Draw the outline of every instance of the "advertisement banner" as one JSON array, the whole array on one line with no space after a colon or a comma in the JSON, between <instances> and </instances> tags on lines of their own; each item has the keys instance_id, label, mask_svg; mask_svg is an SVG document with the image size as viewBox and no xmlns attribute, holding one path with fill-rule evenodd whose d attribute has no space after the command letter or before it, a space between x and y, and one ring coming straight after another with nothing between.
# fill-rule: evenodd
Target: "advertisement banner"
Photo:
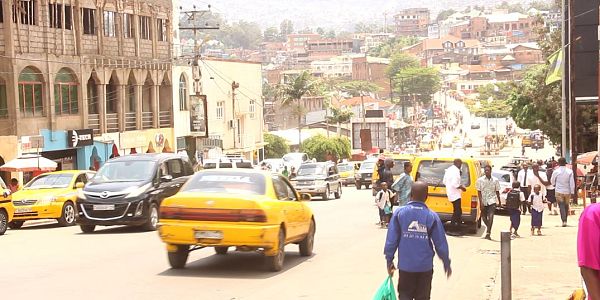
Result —
<instances>
[{"instance_id":1,"label":"advertisement banner","mask_svg":"<svg viewBox=\"0 0 600 300\"><path fill-rule=\"evenodd\" d=\"M190 95L190 131L192 135L199 137L208 137L208 132L207 109L207 100L206 95Z\"/></svg>"}]
</instances>

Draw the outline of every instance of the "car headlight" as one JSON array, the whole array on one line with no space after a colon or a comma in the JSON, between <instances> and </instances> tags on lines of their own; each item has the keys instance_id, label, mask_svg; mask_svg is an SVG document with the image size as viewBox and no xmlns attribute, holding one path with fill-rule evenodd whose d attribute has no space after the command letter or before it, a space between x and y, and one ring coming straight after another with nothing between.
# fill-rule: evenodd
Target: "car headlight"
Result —
<instances>
[{"instance_id":1,"label":"car headlight","mask_svg":"<svg viewBox=\"0 0 600 300\"><path fill-rule=\"evenodd\" d=\"M143 205L144 201L140 201L137 206L135 212L135 216L138 217L136 216L141 216L143 213Z\"/></svg>"},{"instance_id":2,"label":"car headlight","mask_svg":"<svg viewBox=\"0 0 600 300\"><path fill-rule=\"evenodd\" d=\"M151 183L147 183L149 184L146 184L137 188L133 189L125 198L134 198L139 196L145 192L151 187Z\"/></svg>"}]
</instances>

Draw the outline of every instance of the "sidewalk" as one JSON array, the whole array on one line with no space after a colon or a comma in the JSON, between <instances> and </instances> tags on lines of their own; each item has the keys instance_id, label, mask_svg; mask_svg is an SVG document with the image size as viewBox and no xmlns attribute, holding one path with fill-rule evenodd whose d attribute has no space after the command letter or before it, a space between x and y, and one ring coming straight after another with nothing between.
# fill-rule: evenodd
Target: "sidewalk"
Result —
<instances>
[{"instance_id":1,"label":"sidewalk","mask_svg":"<svg viewBox=\"0 0 600 300\"><path fill-rule=\"evenodd\" d=\"M577 207L574 214L568 217L568 227L561 227L561 216L549 215L547 209L544 213L543 220L542 236L530 236L531 215L522 216L520 232L521 237L511 241L512 267L512 299L567 299L574 290L581 287L581 278L577 264L576 243L578 222L582 209ZM500 272L498 272L494 289L491 299L495 300L501 298L500 289Z\"/></svg>"}]
</instances>

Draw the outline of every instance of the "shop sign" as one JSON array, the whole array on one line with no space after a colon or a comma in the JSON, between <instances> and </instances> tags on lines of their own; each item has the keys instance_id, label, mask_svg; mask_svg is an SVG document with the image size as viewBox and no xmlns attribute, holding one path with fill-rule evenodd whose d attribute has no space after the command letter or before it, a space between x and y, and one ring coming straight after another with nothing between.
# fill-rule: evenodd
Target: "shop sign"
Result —
<instances>
[{"instance_id":1,"label":"shop sign","mask_svg":"<svg viewBox=\"0 0 600 300\"><path fill-rule=\"evenodd\" d=\"M21 151L24 152L28 152L31 150L41 149L44 148L44 137L42 136L22 136L21 139Z\"/></svg>"},{"instance_id":2,"label":"shop sign","mask_svg":"<svg viewBox=\"0 0 600 300\"><path fill-rule=\"evenodd\" d=\"M93 129L81 129L77 130L67 130L67 143L69 147L73 148L89 146L93 145Z\"/></svg>"},{"instance_id":3,"label":"shop sign","mask_svg":"<svg viewBox=\"0 0 600 300\"><path fill-rule=\"evenodd\" d=\"M190 107L191 105L190 114L190 131L194 136L201 137L208 137L208 131L207 108L207 100L206 95L190 95Z\"/></svg>"}]
</instances>

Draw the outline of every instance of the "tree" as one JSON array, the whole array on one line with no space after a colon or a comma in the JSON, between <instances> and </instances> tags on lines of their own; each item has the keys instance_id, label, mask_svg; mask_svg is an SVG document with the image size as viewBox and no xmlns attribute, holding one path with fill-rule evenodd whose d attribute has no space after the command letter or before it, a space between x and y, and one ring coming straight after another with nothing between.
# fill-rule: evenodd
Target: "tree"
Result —
<instances>
[{"instance_id":1,"label":"tree","mask_svg":"<svg viewBox=\"0 0 600 300\"><path fill-rule=\"evenodd\" d=\"M408 68L416 68L420 66L419 62L417 58L408 54L402 53L397 53L392 56L390 63L385 72L388 78L392 78L396 76L401 70Z\"/></svg>"},{"instance_id":2,"label":"tree","mask_svg":"<svg viewBox=\"0 0 600 300\"><path fill-rule=\"evenodd\" d=\"M403 48L419 43L419 39L416 37L397 37L391 39L384 43L374 48L370 49L368 54L371 56L389 58L396 54L401 52Z\"/></svg>"},{"instance_id":3,"label":"tree","mask_svg":"<svg viewBox=\"0 0 600 300\"><path fill-rule=\"evenodd\" d=\"M376 24L370 23L372 24L367 24L363 22L360 22L355 25L355 29L354 32L357 33L373 33L378 31L378 27L380 27Z\"/></svg>"},{"instance_id":4,"label":"tree","mask_svg":"<svg viewBox=\"0 0 600 300\"><path fill-rule=\"evenodd\" d=\"M332 30L328 31L325 35L325 38L329 38L331 39L336 38L336 34L334 30Z\"/></svg>"},{"instance_id":5,"label":"tree","mask_svg":"<svg viewBox=\"0 0 600 300\"><path fill-rule=\"evenodd\" d=\"M263 32L264 41L269 42L273 42L278 41L280 37L279 33L279 29L276 27L269 27Z\"/></svg>"},{"instance_id":6,"label":"tree","mask_svg":"<svg viewBox=\"0 0 600 300\"><path fill-rule=\"evenodd\" d=\"M304 97L318 92L318 83L307 70L301 73L290 81L282 86L282 105L284 106L291 107L293 115L297 117L298 121L298 130L299 146L302 146L301 141L301 132L302 120L306 113L306 110L300 101Z\"/></svg>"},{"instance_id":7,"label":"tree","mask_svg":"<svg viewBox=\"0 0 600 300\"><path fill-rule=\"evenodd\" d=\"M504 9L508 10L509 13L516 12L521 13L525 13L526 11L525 9L520 3L510 4L506 1L504 1L499 5L496 7L499 9Z\"/></svg>"},{"instance_id":8,"label":"tree","mask_svg":"<svg viewBox=\"0 0 600 300\"><path fill-rule=\"evenodd\" d=\"M285 40L287 37L287 35L294 33L294 26L292 21L288 19L285 19L281 22L280 27L280 33L283 39Z\"/></svg>"},{"instance_id":9,"label":"tree","mask_svg":"<svg viewBox=\"0 0 600 300\"><path fill-rule=\"evenodd\" d=\"M441 89L441 78L437 69L433 68L411 67L400 70L394 77L394 91L399 93L401 95L413 95L416 100L426 104L430 102L432 98L432 95Z\"/></svg>"},{"instance_id":10,"label":"tree","mask_svg":"<svg viewBox=\"0 0 600 300\"><path fill-rule=\"evenodd\" d=\"M470 111L479 117L487 117L504 118L509 116L510 112L510 107L508 100L512 91L513 85L505 83L497 83L495 84L490 84L477 88L476 91L479 94L476 103L470 103L467 105Z\"/></svg>"},{"instance_id":11,"label":"tree","mask_svg":"<svg viewBox=\"0 0 600 300\"><path fill-rule=\"evenodd\" d=\"M316 33L322 36L322 37L325 36L325 30L321 27L319 27L316 29Z\"/></svg>"},{"instance_id":12,"label":"tree","mask_svg":"<svg viewBox=\"0 0 600 300\"><path fill-rule=\"evenodd\" d=\"M333 123L337 125L337 135L341 137L341 130L340 125L345 123L349 123L351 119L354 114L352 111L334 107L330 107L330 112L331 110L332 115L327 117L327 122L329 123Z\"/></svg>"},{"instance_id":13,"label":"tree","mask_svg":"<svg viewBox=\"0 0 600 300\"><path fill-rule=\"evenodd\" d=\"M442 10L438 15L436 20L439 22L445 20L450 16L457 12L453 9L448 9L446 10Z\"/></svg>"},{"instance_id":14,"label":"tree","mask_svg":"<svg viewBox=\"0 0 600 300\"><path fill-rule=\"evenodd\" d=\"M262 40L262 32L258 24L244 21L243 20L229 25L223 25L221 30L223 35L221 37L221 41L228 47L236 48L257 49L259 45Z\"/></svg>"},{"instance_id":15,"label":"tree","mask_svg":"<svg viewBox=\"0 0 600 300\"><path fill-rule=\"evenodd\" d=\"M264 141L267 143L264 148L265 154L265 158L280 158L284 155L290 152L290 148L286 139L273 134L265 133L264 136Z\"/></svg>"},{"instance_id":16,"label":"tree","mask_svg":"<svg viewBox=\"0 0 600 300\"><path fill-rule=\"evenodd\" d=\"M303 151L307 153L309 157L313 157L317 159L317 161L325 161L329 160L336 161L340 159L350 158L351 154L351 147L349 139L345 137L336 137L328 138L322 135L317 135L310 138L306 139L302 145Z\"/></svg>"},{"instance_id":17,"label":"tree","mask_svg":"<svg viewBox=\"0 0 600 300\"><path fill-rule=\"evenodd\" d=\"M342 83L339 87L340 90L349 94L355 97L361 97L361 109L363 124L365 123L365 115L364 96L374 93L381 90L381 87L371 82L365 81L351 81Z\"/></svg>"}]
</instances>

